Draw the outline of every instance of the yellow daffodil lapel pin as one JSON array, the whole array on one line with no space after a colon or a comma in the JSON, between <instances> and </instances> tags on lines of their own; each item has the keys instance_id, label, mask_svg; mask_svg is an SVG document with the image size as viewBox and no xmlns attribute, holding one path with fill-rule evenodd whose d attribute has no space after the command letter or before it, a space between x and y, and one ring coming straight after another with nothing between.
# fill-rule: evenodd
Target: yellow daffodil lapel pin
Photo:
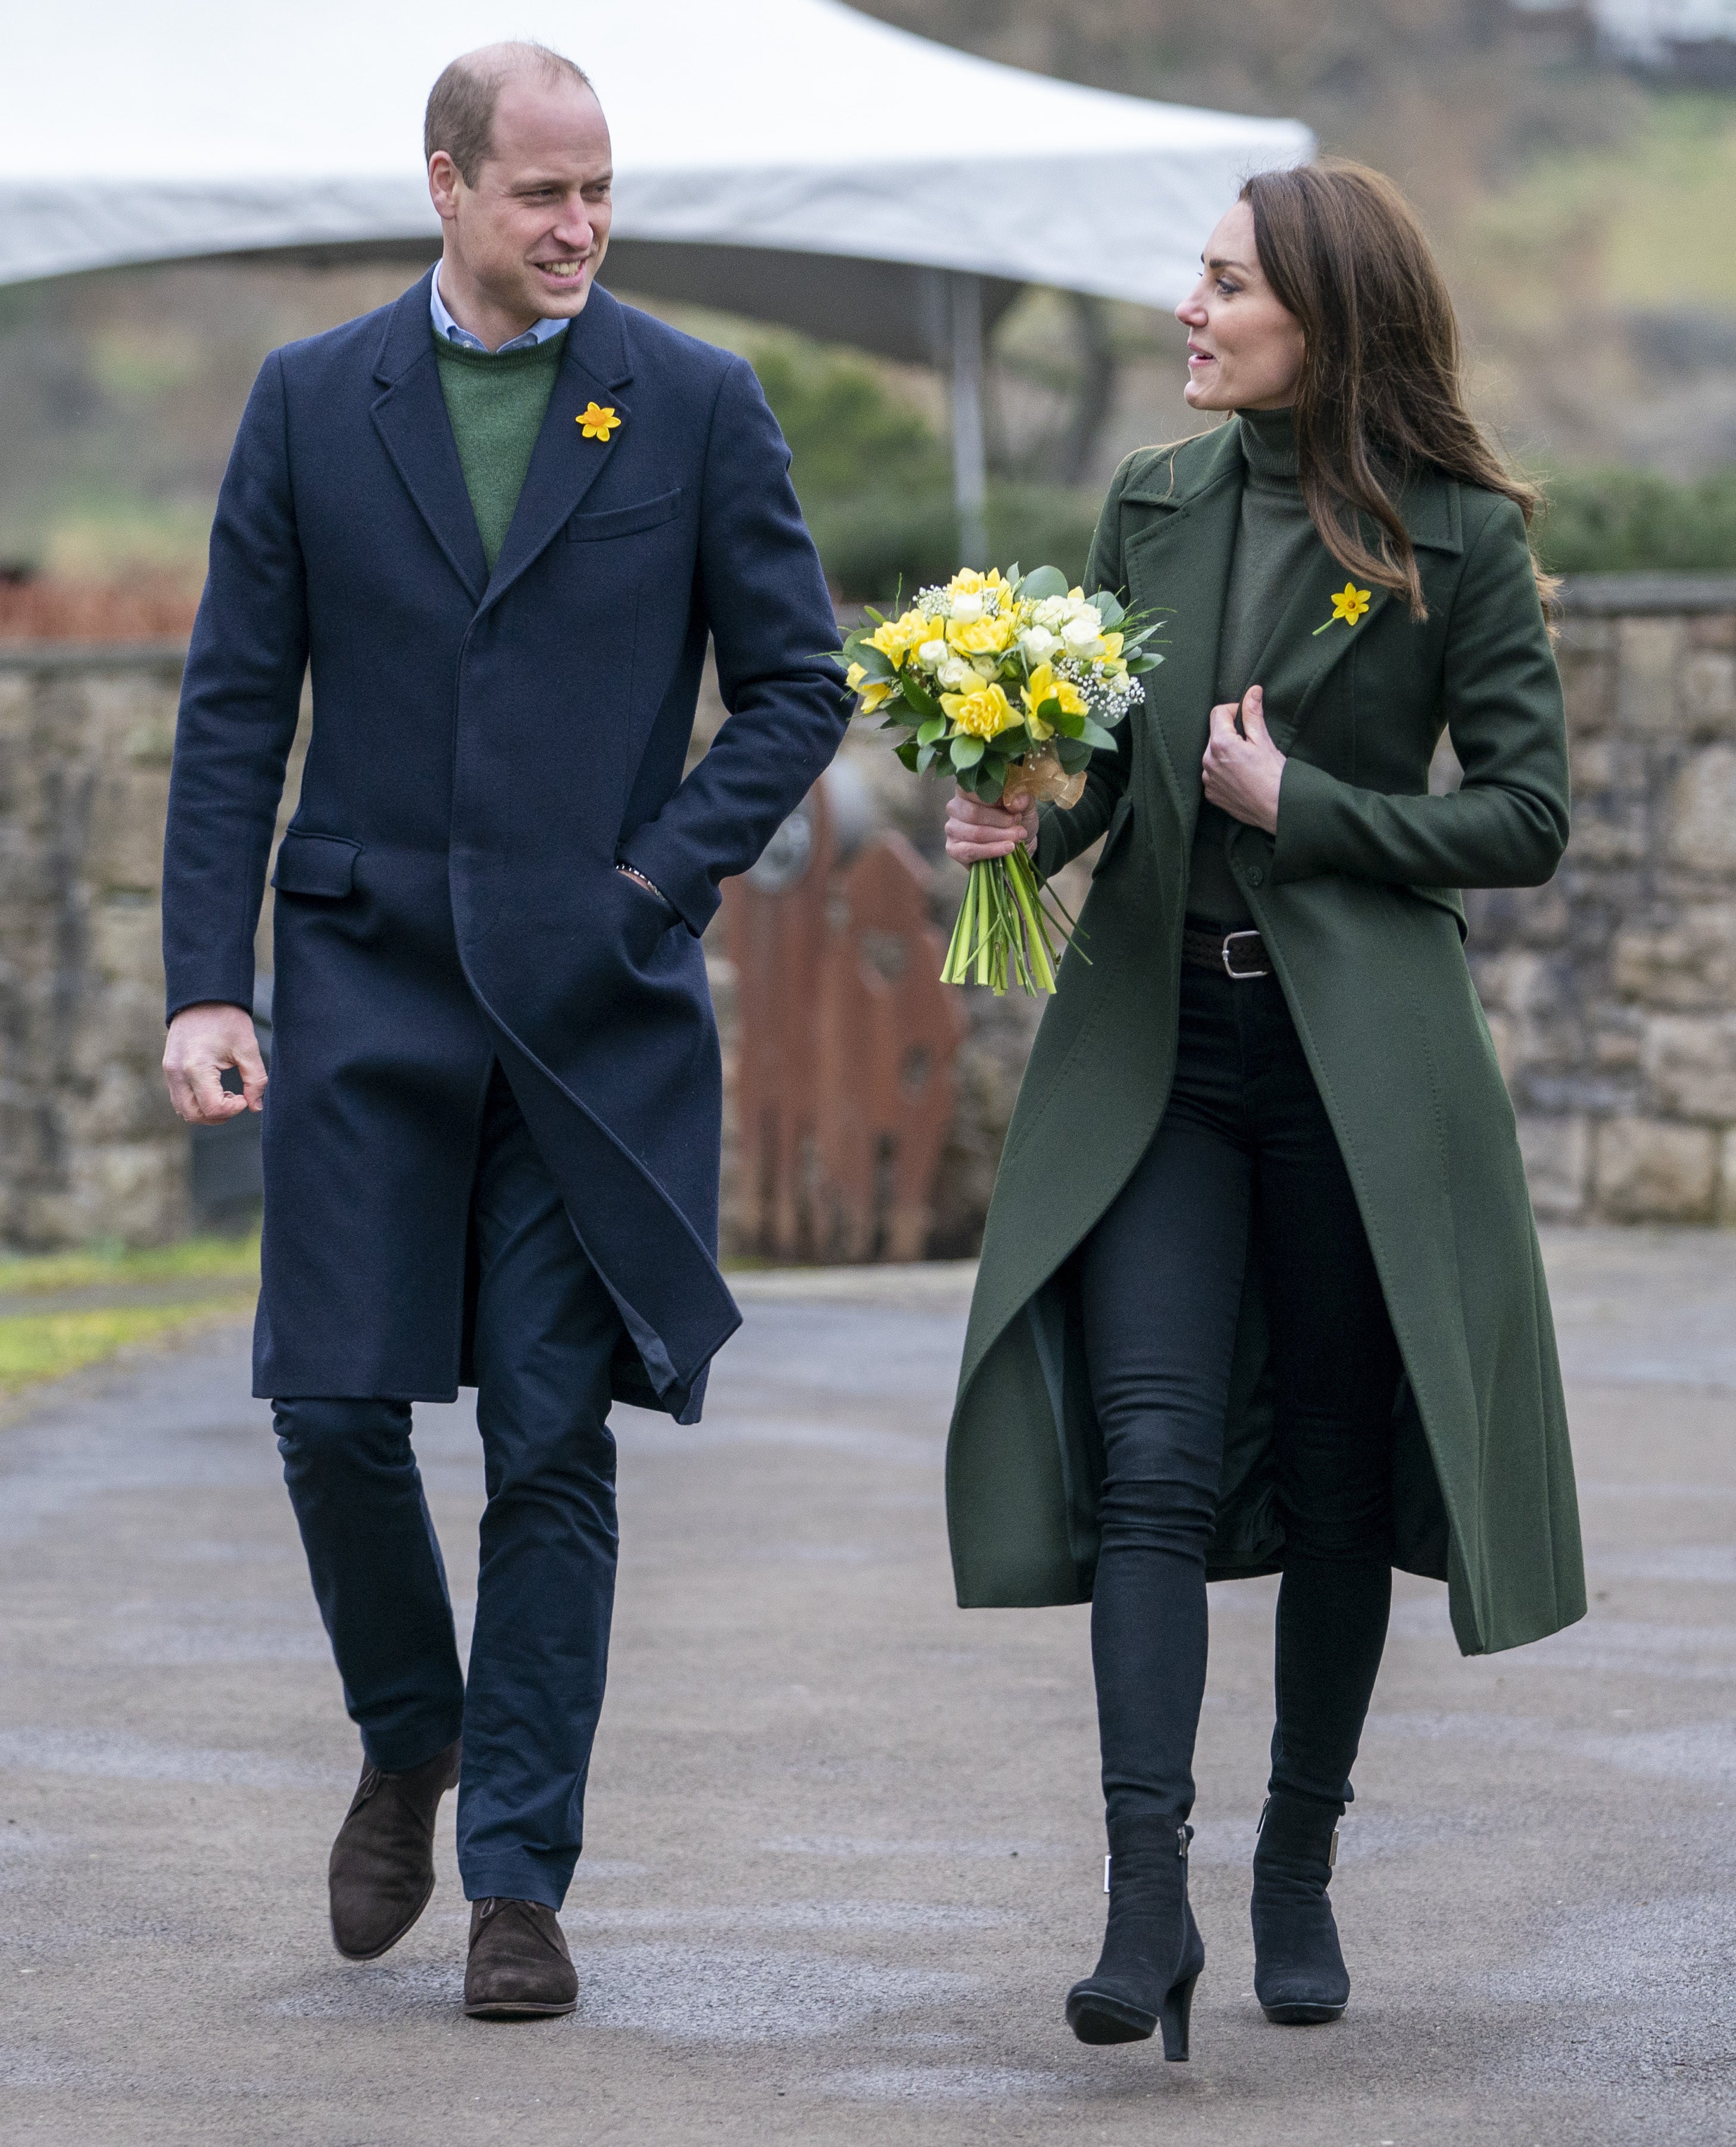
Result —
<instances>
[{"instance_id":1,"label":"yellow daffodil lapel pin","mask_svg":"<svg viewBox=\"0 0 1736 2147\"><path fill-rule=\"evenodd\" d=\"M1315 637L1341 620L1353 628L1369 609L1372 593L1366 589L1359 589L1348 581L1343 589L1332 596L1332 617L1313 631Z\"/></svg>"},{"instance_id":2,"label":"yellow daffodil lapel pin","mask_svg":"<svg viewBox=\"0 0 1736 2147\"><path fill-rule=\"evenodd\" d=\"M599 406L593 400L576 420L581 428L583 438L608 441L623 422L613 406Z\"/></svg>"}]
</instances>

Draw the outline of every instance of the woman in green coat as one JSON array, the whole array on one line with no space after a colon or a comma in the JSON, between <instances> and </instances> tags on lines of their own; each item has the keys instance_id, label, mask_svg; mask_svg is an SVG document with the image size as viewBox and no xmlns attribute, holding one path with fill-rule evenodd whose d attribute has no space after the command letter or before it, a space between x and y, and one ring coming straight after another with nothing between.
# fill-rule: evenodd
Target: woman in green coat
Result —
<instances>
[{"instance_id":1,"label":"woman in green coat","mask_svg":"<svg viewBox=\"0 0 1736 2147\"><path fill-rule=\"evenodd\" d=\"M1253 178L1210 238L1200 286L1185 304L1191 406L1234 417L1206 435L1132 455L1117 474L1097 533L1088 582L1165 616L1165 660L1071 810L953 802L948 848L963 863L1029 842L1045 874L1104 838L1079 936L1036 1043L1001 1164L974 1299L948 1464L958 1599L965 1606L1090 1601L1110 1858L1108 1928L1098 1969L1068 1994L1068 2019L1088 2043L1163 2034L1166 2057L1182 2058L1203 1948L1186 1900L1192 1758L1205 1672L1207 1579L1279 1571L1273 1771L1253 1865L1257 1996L1277 2022L1336 2019L1350 1988L1327 1894L1334 1843L1384 1642L1393 1566L1447 1580L1453 1632L1468 1654L1520 1645L1582 1616L1584 1599L1569 1449L1548 1304L1509 1102L1463 955L1462 888L1540 884L1567 840L1568 788L1562 698L1526 532L1534 495L1508 473L1464 411L1451 303L1423 235L1396 188L1360 167L1321 165ZM1463 773L1456 791L1431 795L1429 767L1444 728Z\"/></svg>"}]
</instances>

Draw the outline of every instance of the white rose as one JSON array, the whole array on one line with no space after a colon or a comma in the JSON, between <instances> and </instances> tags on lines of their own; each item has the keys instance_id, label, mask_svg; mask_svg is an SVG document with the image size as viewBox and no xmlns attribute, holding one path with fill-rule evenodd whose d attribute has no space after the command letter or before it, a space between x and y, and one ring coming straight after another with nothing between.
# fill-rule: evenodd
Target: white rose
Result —
<instances>
[{"instance_id":1,"label":"white rose","mask_svg":"<svg viewBox=\"0 0 1736 2147\"><path fill-rule=\"evenodd\" d=\"M1093 656L1102 653L1101 618L1094 609L1088 607L1084 612L1068 620L1062 629L1062 638L1069 653L1077 656Z\"/></svg>"},{"instance_id":2,"label":"white rose","mask_svg":"<svg viewBox=\"0 0 1736 2147\"><path fill-rule=\"evenodd\" d=\"M943 638L921 643L917 652L918 660L932 669L943 665L948 659L948 644Z\"/></svg>"},{"instance_id":3,"label":"white rose","mask_svg":"<svg viewBox=\"0 0 1736 2147\"><path fill-rule=\"evenodd\" d=\"M1021 645L1030 661L1034 664L1047 661L1061 644L1056 635L1040 625L1033 625L1024 631L1020 636Z\"/></svg>"},{"instance_id":4,"label":"white rose","mask_svg":"<svg viewBox=\"0 0 1736 2147\"><path fill-rule=\"evenodd\" d=\"M972 666L962 658L952 657L943 663L938 672L939 683L946 690L956 692L974 688L977 674Z\"/></svg>"},{"instance_id":5,"label":"white rose","mask_svg":"<svg viewBox=\"0 0 1736 2147\"><path fill-rule=\"evenodd\" d=\"M1034 617L1037 624L1045 628L1053 629L1059 628L1068 617L1069 609L1068 600L1063 597L1052 597L1039 601L1035 606Z\"/></svg>"},{"instance_id":6,"label":"white rose","mask_svg":"<svg viewBox=\"0 0 1736 2147\"><path fill-rule=\"evenodd\" d=\"M952 598L951 614L954 621L961 623L973 622L982 618L984 608L983 597L977 593L961 593Z\"/></svg>"}]
</instances>

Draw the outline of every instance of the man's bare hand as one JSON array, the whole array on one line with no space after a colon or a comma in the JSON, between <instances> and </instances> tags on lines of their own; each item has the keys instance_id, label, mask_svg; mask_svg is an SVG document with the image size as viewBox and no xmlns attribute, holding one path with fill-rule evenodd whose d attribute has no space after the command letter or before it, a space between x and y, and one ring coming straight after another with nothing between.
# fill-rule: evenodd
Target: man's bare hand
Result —
<instances>
[{"instance_id":1,"label":"man's bare hand","mask_svg":"<svg viewBox=\"0 0 1736 2147\"><path fill-rule=\"evenodd\" d=\"M163 1063L172 1103L178 1116L189 1125L217 1125L244 1111L260 1112L268 1079L250 1015L237 1004L214 1002L198 1003L180 1010L169 1026ZM232 1068L239 1074L243 1087L238 1094L222 1086L223 1074Z\"/></svg>"},{"instance_id":2,"label":"man's bare hand","mask_svg":"<svg viewBox=\"0 0 1736 2147\"><path fill-rule=\"evenodd\" d=\"M955 862L966 866L1006 856L1022 843L1028 849L1035 849L1038 811L1034 802L1020 798L1010 807L988 803L960 789L948 803L945 837L946 853Z\"/></svg>"}]
</instances>

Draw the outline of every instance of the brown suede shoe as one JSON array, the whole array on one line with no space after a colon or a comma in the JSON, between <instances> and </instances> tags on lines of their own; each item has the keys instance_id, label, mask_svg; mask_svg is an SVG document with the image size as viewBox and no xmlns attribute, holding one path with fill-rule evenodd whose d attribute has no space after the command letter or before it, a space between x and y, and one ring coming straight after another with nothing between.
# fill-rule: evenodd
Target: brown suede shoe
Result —
<instances>
[{"instance_id":1,"label":"brown suede shoe","mask_svg":"<svg viewBox=\"0 0 1736 2147\"><path fill-rule=\"evenodd\" d=\"M415 1769L393 1774L365 1765L355 1795L332 1849L328 1868L331 1925L337 1949L348 1959L371 1960L388 1952L414 1925L432 1895L435 1883L433 1850L434 1822L440 1797L458 1781L461 1743L455 1742Z\"/></svg>"},{"instance_id":2,"label":"brown suede shoe","mask_svg":"<svg viewBox=\"0 0 1736 2147\"><path fill-rule=\"evenodd\" d=\"M508 2019L566 2014L575 2009L578 1982L556 1912L544 1904L511 1899L484 1899L473 1904L464 1994L464 2011L473 2017Z\"/></svg>"}]
</instances>

